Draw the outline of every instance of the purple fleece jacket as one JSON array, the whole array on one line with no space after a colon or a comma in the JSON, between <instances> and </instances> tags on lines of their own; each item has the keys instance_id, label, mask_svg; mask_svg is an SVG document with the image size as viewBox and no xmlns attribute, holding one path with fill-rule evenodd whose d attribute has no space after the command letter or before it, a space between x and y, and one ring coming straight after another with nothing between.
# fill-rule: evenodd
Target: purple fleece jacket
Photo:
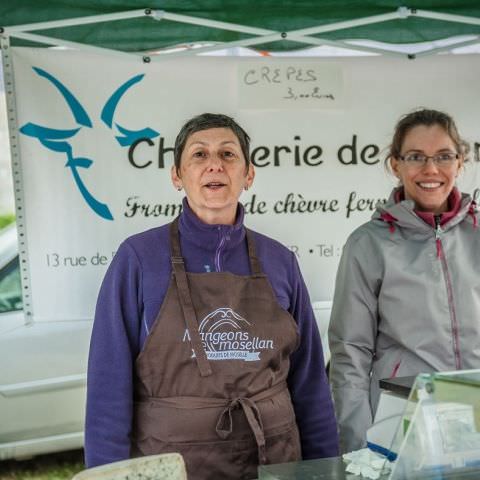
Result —
<instances>
[{"instance_id":1,"label":"purple fleece jacket","mask_svg":"<svg viewBox=\"0 0 480 480\"><path fill-rule=\"evenodd\" d=\"M171 276L169 226L165 225L133 236L122 243L105 276L98 298L91 341L88 368L85 450L87 468L129 458L133 400L133 366L157 315L167 290ZM299 347L291 356L291 366L287 380L293 403L300 434L304 459L336 456L338 452L337 428L324 366L322 348L308 293L294 254L278 242L255 232L254 239L257 255L281 306L290 312L297 324L301 342ZM196 218L185 199L179 225L181 247L187 271L196 273L226 271L239 275L250 275L250 270L243 222L244 212L240 203L235 225L207 225Z\"/></svg>"}]
</instances>

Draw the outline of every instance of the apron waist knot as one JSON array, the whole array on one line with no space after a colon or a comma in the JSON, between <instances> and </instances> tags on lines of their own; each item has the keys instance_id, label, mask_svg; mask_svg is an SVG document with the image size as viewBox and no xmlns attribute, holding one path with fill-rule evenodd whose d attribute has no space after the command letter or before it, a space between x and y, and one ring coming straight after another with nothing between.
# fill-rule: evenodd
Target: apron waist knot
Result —
<instances>
[{"instance_id":1,"label":"apron waist knot","mask_svg":"<svg viewBox=\"0 0 480 480\"><path fill-rule=\"evenodd\" d=\"M244 397L240 397L232 400L222 411L218 419L216 427L216 432L219 437L223 439L227 439L233 431L232 411L238 408L242 408L256 441L258 450L259 462L261 465L266 463L266 458L265 439L263 425L259 410L255 402L248 398Z\"/></svg>"}]
</instances>

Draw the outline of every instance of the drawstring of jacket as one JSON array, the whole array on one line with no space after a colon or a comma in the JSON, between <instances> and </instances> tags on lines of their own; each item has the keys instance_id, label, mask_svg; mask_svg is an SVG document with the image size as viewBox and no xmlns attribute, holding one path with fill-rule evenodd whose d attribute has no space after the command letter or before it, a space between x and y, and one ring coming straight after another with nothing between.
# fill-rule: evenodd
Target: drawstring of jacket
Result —
<instances>
[{"instance_id":1,"label":"drawstring of jacket","mask_svg":"<svg viewBox=\"0 0 480 480\"><path fill-rule=\"evenodd\" d=\"M472 201L469 208L468 213L472 218L474 230L475 229L478 227L478 219L476 214L477 212L477 206L475 201Z\"/></svg>"},{"instance_id":2,"label":"drawstring of jacket","mask_svg":"<svg viewBox=\"0 0 480 480\"><path fill-rule=\"evenodd\" d=\"M436 244L437 258L440 258L441 254L441 242L440 238L441 228L441 215L435 215L434 219L435 223L435 236Z\"/></svg>"},{"instance_id":3,"label":"drawstring of jacket","mask_svg":"<svg viewBox=\"0 0 480 480\"><path fill-rule=\"evenodd\" d=\"M380 217L383 221L389 224L389 232L393 234L395 230L395 226L394 224L397 220L396 218L389 213L387 212L383 212Z\"/></svg>"}]
</instances>

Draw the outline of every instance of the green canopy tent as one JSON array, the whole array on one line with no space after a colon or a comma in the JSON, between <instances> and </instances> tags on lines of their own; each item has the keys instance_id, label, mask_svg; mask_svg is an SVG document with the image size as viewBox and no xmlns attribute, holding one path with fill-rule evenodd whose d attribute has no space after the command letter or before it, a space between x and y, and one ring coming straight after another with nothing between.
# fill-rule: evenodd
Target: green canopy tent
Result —
<instances>
[{"instance_id":1,"label":"green canopy tent","mask_svg":"<svg viewBox=\"0 0 480 480\"><path fill-rule=\"evenodd\" d=\"M209 44L200 48L169 52L168 56L195 54L227 47L240 46L272 51L288 51L307 46L328 45L393 54L388 48L359 46L344 42L348 40L365 39L388 43L410 44L468 35L472 37L454 42L454 46L480 42L480 2L476 0L434 0L430 1L412 0L359 0L347 1L209 0L152 0L148 2L113 0L48 0L39 2L35 0L16 0L0 4L0 24L3 43L10 39L12 45L54 45L85 49L93 49L123 55L137 55L146 62L152 59L146 52L180 45ZM427 50L425 54L453 48L449 45Z\"/></svg>"}]
</instances>

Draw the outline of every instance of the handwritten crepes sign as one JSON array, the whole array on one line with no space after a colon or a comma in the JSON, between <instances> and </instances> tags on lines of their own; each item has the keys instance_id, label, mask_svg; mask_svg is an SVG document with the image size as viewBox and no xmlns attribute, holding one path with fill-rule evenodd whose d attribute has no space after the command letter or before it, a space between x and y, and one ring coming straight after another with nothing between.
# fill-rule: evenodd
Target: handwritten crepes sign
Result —
<instances>
[{"instance_id":1,"label":"handwritten crepes sign","mask_svg":"<svg viewBox=\"0 0 480 480\"><path fill-rule=\"evenodd\" d=\"M272 59L268 64L261 65L257 63L243 64L238 65L237 81L238 89L238 103L241 108L252 109L264 108L269 109L316 109L341 108L345 106L345 96L342 69L339 64L327 62L322 63L303 61L281 61Z\"/></svg>"}]
</instances>

